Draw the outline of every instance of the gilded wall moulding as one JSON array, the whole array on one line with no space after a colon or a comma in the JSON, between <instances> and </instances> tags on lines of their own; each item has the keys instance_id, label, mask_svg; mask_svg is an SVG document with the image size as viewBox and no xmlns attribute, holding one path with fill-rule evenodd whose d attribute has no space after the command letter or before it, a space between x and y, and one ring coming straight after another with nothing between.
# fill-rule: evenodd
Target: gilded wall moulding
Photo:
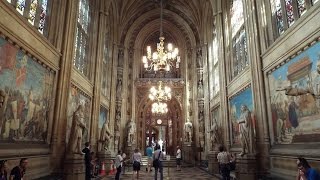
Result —
<instances>
[{"instance_id":1,"label":"gilded wall moulding","mask_svg":"<svg viewBox=\"0 0 320 180\"><path fill-rule=\"evenodd\" d=\"M159 80L160 82L160 79L163 83L163 85L167 85L173 87L184 87L185 83L185 80L181 78L164 79L160 78L151 78L153 79L147 78L140 78L135 81L135 86L138 87L148 87L153 85L156 86Z\"/></svg>"}]
</instances>

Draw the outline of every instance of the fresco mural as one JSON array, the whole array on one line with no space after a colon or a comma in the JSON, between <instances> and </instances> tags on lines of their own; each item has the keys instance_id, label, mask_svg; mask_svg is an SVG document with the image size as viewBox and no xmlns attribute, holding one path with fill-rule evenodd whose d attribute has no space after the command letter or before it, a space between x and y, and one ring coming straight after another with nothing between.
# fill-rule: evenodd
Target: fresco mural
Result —
<instances>
[{"instance_id":1,"label":"fresco mural","mask_svg":"<svg viewBox=\"0 0 320 180\"><path fill-rule=\"evenodd\" d=\"M229 100L230 106L230 118L232 125L232 140L233 144L240 144L240 134L238 120L240 118L241 112L241 106L245 105L251 112L253 111L253 106L252 91L251 87L249 87L245 89L245 90L233 97ZM251 113L251 117L253 114L253 113ZM253 116L252 119L253 121Z\"/></svg>"},{"instance_id":2,"label":"fresco mural","mask_svg":"<svg viewBox=\"0 0 320 180\"><path fill-rule=\"evenodd\" d=\"M273 72L268 76L271 106L272 122L273 126L274 138L275 143L282 144L287 144L303 142L315 142L319 140L320 136L320 42L318 42Z\"/></svg>"},{"instance_id":3,"label":"fresco mural","mask_svg":"<svg viewBox=\"0 0 320 180\"><path fill-rule=\"evenodd\" d=\"M53 101L54 73L44 67L29 57L22 51L1 37L0 38L0 90L3 97L3 103L0 107L0 141L8 141L12 142L17 141L23 141L46 142L47 136L49 118Z\"/></svg>"},{"instance_id":4,"label":"fresco mural","mask_svg":"<svg viewBox=\"0 0 320 180\"><path fill-rule=\"evenodd\" d=\"M87 142L89 139L89 134L91 118L91 99L82 93L72 85L71 84L71 89L70 89L68 102L67 119L67 129L66 142L68 143L69 140L72 123L73 115L79 105L83 105L84 107L84 121L86 125L86 129L84 131L82 141L83 139L83 143Z\"/></svg>"}]
</instances>

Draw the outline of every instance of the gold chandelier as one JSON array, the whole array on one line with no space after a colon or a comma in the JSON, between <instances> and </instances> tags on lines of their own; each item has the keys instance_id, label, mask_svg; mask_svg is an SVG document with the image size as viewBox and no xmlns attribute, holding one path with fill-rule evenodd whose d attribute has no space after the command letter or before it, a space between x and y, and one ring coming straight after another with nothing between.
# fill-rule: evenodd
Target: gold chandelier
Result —
<instances>
[{"instance_id":1,"label":"gold chandelier","mask_svg":"<svg viewBox=\"0 0 320 180\"><path fill-rule=\"evenodd\" d=\"M167 103L159 102L155 102L152 104L152 108L151 110L153 114L164 114L168 112Z\"/></svg>"},{"instance_id":2,"label":"gold chandelier","mask_svg":"<svg viewBox=\"0 0 320 180\"><path fill-rule=\"evenodd\" d=\"M151 47L147 45L147 56L143 56L142 59L143 64L144 62L144 67L147 71L151 71L152 70L156 72L159 70L163 70L170 71L171 68L175 66L175 67L179 69L180 57L178 54L179 52L178 48L173 48L173 46L170 42L168 45L167 50L165 50L164 45L164 40L162 28L162 10L163 12L162 5L162 0L161 0L161 4L160 23L160 35L159 39L160 41L157 45L157 51L152 53L151 51Z\"/></svg>"},{"instance_id":3,"label":"gold chandelier","mask_svg":"<svg viewBox=\"0 0 320 180\"><path fill-rule=\"evenodd\" d=\"M158 83L158 87L157 89L153 86L150 90L149 99L153 101L158 101L158 102L162 101L166 101L170 100L172 96L171 93L171 88L166 86L163 87L162 82L163 81L159 81Z\"/></svg>"}]
</instances>

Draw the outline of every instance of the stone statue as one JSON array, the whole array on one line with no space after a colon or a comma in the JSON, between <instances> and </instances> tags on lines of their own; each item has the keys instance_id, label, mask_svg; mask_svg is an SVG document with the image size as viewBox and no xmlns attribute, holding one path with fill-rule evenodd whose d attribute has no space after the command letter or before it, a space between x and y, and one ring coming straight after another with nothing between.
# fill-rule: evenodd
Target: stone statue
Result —
<instances>
[{"instance_id":1,"label":"stone statue","mask_svg":"<svg viewBox=\"0 0 320 180\"><path fill-rule=\"evenodd\" d=\"M6 94L5 93L3 90L0 90L0 108L1 110L3 106L4 106Z\"/></svg>"},{"instance_id":2,"label":"stone statue","mask_svg":"<svg viewBox=\"0 0 320 180\"><path fill-rule=\"evenodd\" d=\"M210 146L211 150L213 150L215 145L218 144L222 143L221 142L220 139L219 126L218 126L216 118L215 119L214 117L213 122L210 129L209 130L210 136L211 148Z\"/></svg>"},{"instance_id":3,"label":"stone statue","mask_svg":"<svg viewBox=\"0 0 320 180\"><path fill-rule=\"evenodd\" d=\"M118 79L116 89L117 87L116 92L116 97L119 99L121 99L122 89L122 80L120 79Z\"/></svg>"},{"instance_id":4,"label":"stone statue","mask_svg":"<svg viewBox=\"0 0 320 180\"><path fill-rule=\"evenodd\" d=\"M110 131L109 128L109 124L107 120L106 119L102 127L100 134L100 141L101 145L99 149L99 151L103 151L103 149L107 150L107 151L111 148L109 148L112 136Z\"/></svg>"},{"instance_id":5,"label":"stone statue","mask_svg":"<svg viewBox=\"0 0 320 180\"><path fill-rule=\"evenodd\" d=\"M248 109L246 105L242 105L241 108L241 112L240 117L238 120L239 125L240 129L240 139L242 148L242 152L239 154L242 156L245 154L250 153L254 153L254 128L252 123L251 114L250 110Z\"/></svg>"},{"instance_id":6,"label":"stone statue","mask_svg":"<svg viewBox=\"0 0 320 180\"><path fill-rule=\"evenodd\" d=\"M198 97L202 98L204 96L203 89L203 82L204 81L200 80L198 82Z\"/></svg>"},{"instance_id":7,"label":"stone statue","mask_svg":"<svg viewBox=\"0 0 320 180\"><path fill-rule=\"evenodd\" d=\"M197 57L196 56L197 60L197 67L203 67L202 55L202 51L201 48L198 48L196 55Z\"/></svg>"},{"instance_id":8,"label":"stone statue","mask_svg":"<svg viewBox=\"0 0 320 180\"><path fill-rule=\"evenodd\" d=\"M134 143L134 136L136 132L136 126L135 122L131 119L129 123L128 124L128 138L127 142L130 143Z\"/></svg>"},{"instance_id":9,"label":"stone statue","mask_svg":"<svg viewBox=\"0 0 320 180\"><path fill-rule=\"evenodd\" d=\"M85 124L84 122L84 118L83 105L79 105L75 112L73 113L72 126L69 142L69 153L74 154L82 154L81 147L82 140L84 131L87 129Z\"/></svg>"},{"instance_id":10,"label":"stone statue","mask_svg":"<svg viewBox=\"0 0 320 180\"><path fill-rule=\"evenodd\" d=\"M192 138L193 126L189 119L188 119L184 126L185 135L184 137L184 141L186 142L190 142L190 143L192 142Z\"/></svg>"}]
</instances>

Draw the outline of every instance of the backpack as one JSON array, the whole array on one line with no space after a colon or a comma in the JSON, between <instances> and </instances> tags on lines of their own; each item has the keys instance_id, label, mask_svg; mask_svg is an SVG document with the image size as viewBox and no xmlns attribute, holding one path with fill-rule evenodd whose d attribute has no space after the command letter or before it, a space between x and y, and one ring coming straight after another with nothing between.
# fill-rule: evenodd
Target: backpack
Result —
<instances>
[{"instance_id":1,"label":"backpack","mask_svg":"<svg viewBox=\"0 0 320 180\"><path fill-rule=\"evenodd\" d=\"M153 160L153 167L158 168L159 168L160 164L160 159L159 161L160 154L163 152L161 151L160 150L158 157L158 158Z\"/></svg>"}]
</instances>

